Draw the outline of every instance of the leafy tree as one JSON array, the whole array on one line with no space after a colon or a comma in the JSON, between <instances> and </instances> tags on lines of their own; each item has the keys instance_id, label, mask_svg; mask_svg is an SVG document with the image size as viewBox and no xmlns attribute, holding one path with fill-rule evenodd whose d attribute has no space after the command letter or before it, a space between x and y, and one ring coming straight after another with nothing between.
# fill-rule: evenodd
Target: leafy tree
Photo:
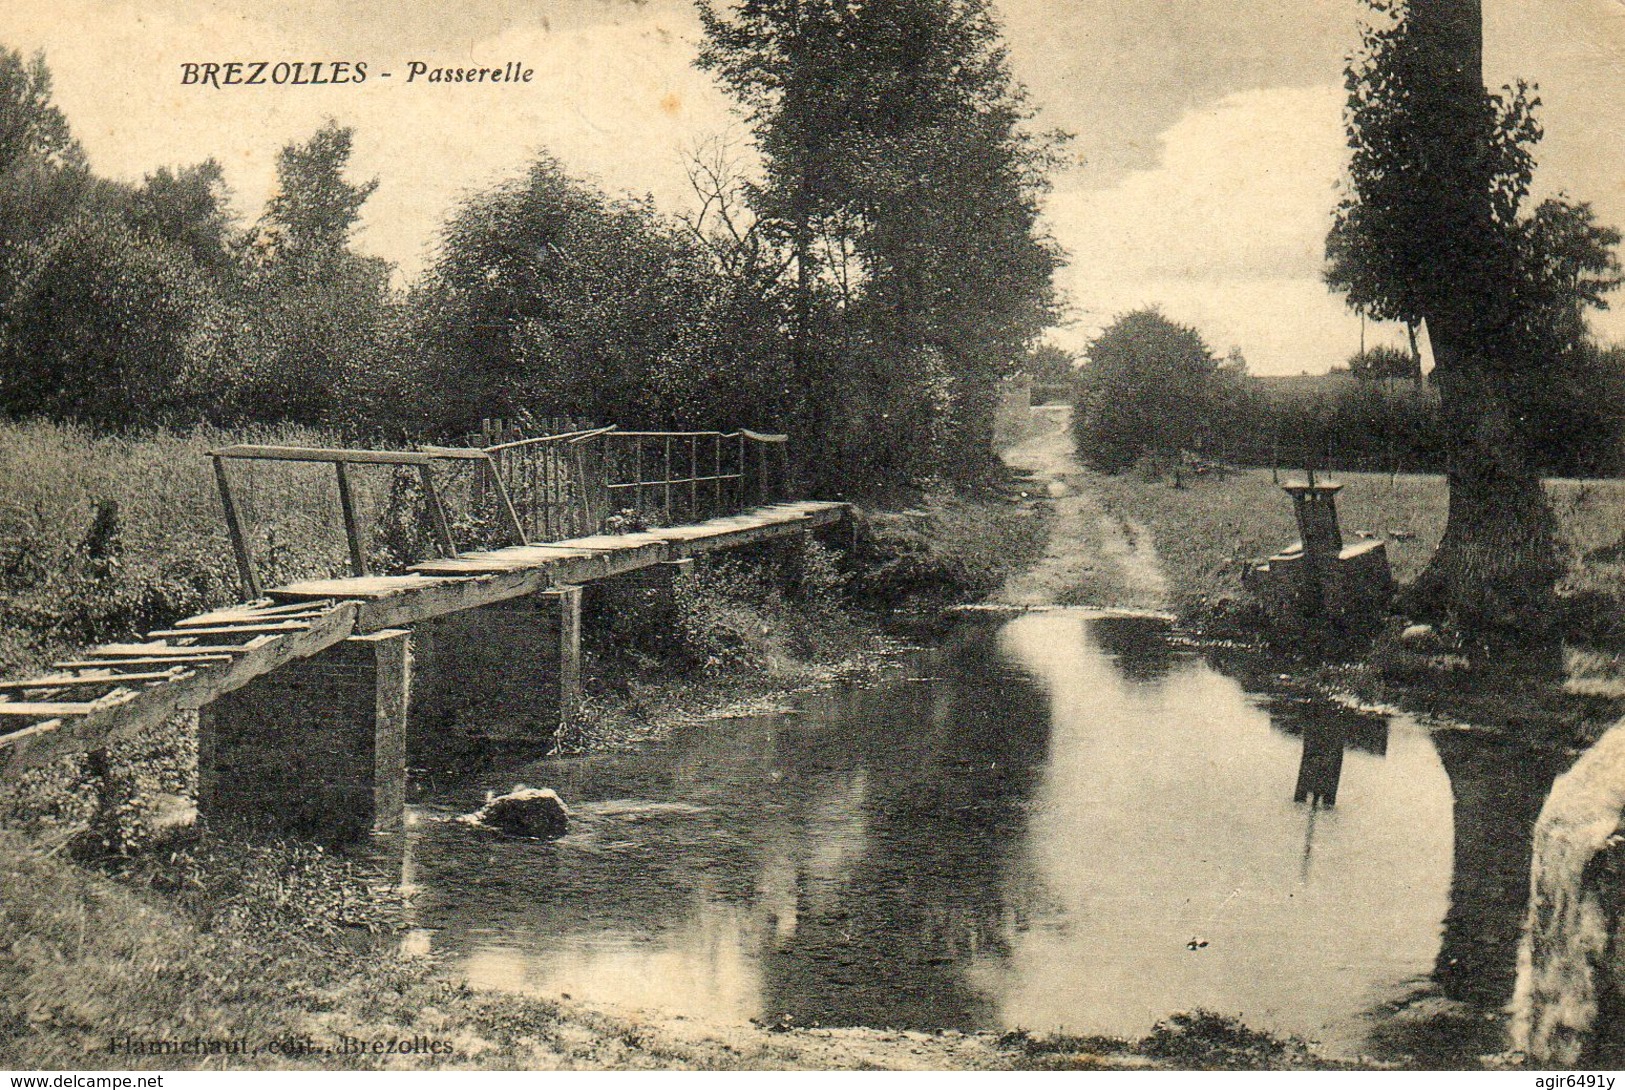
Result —
<instances>
[{"instance_id":1,"label":"leafy tree","mask_svg":"<svg viewBox=\"0 0 1625 1090\"><path fill-rule=\"evenodd\" d=\"M377 179L354 184L345 177L354 137L351 129L329 122L305 142L287 145L278 156L276 189L246 247L244 303L252 317L243 345L243 379L233 394L234 412L240 417L314 423L332 419L348 375L373 349L386 303L389 271L386 263L354 253L349 245L361 208L378 185ZM192 189L208 180L192 178Z\"/></svg>"},{"instance_id":2,"label":"leafy tree","mask_svg":"<svg viewBox=\"0 0 1625 1090\"><path fill-rule=\"evenodd\" d=\"M61 111L51 100L51 76L41 53L28 60L15 51L0 47L0 209L0 305L4 302L17 278L23 274L27 250L68 218L91 184L84 156Z\"/></svg>"},{"instance_id":3,"label":"leafy tree","mask_svg":"<svg viewBox=\"0 0 1625 1090\"><path fill-rule=\"evenodd\" d=\"M1017 371L1030 376L1034 384L1033 396L1038 397L1052 397L1064 400L1070 398L1075 380L1076 359L1071 353L1055 345L1045 342L1032 346Z\"/></svg>"},{"instance_id":4,"label":"leafy tree","mask_svg":"<svg viewBox=\"0 0 1625 1090\"><path fill-rule=\"evenodd\" d=\"M213 284L178 247L151 242L132 230L119 208L105 201L87 203L31 252L27 268L7 297L0 352L5 358L0 403L10 414L42 413L104 426L188 422L215 396L214 385L223 364L227 315Z\"/></svg>"},{"instance_id":5,"label":"leafy tree","mask_svg":"<svg viewBox=\"0 0 1625 1090\"><path fill-rule=\"evenodd\" d=\"M707 37L700 64L718 73L752 122L765 163L765 180L750 196L767 234L789 252L793 276L789 349L798 383L809 395L801 422L847 474L867 463L881 477L934 472L973 474L990 458L995 381L1015 365L1052 314L1051 278L1059 255L1037 229L1037 206L1052 145L1027 133L1022 93L1013 80L986 0L884 0L860 6L832 0L740 0L725 14L701 5ZM827 417L832 404L842 405L842 420Z\"/></svg>"},{"instance_id":6,"label":"leafy tree","mask_svg":"<svg viewBox=\"0 0 1625 1090\"><path fill-rule=\"evenodd\" d=\"M1585 306L1601 306L1603 291L1618 279L1610 248L1619 237L1594 224L1587 207L1554 200L1528 216L1523 208L1534 170L1533 148L1541 135L1533 93L1526 84L1487 95L1482 82L1481 0L1367 0L1376 16L1363 30L1363 49L1348 69L1349 188L1327 241L1328 283L1364 315L1428 325L1448 446L1449 516L1439 550L1412 593L1417 605L1442 611L1487 639L1515 641L1543 632L1558 571L1551 514L1541 489L1529 433L1542 371L1561 355Z\"/></svg>"},{"instance_id":7,"label":"leafy tree","mask_svg":"<svg viewBox=\"0 0 1625 1090\"><path fill-rule=\"evenodd\" d=\"M780 311L755 294L761 284L750 260L718 240L704 244L690 225L662 220L645 201L616 201L568 176L556 161L543 156L525 175L468 198L446 225L437 261L409 302L414 314L394 355L417 389L432 391L433 414L406 425L442 433L460 434L484 416L568 415L631 425L773 426L787 380L776 349Z\"/></svg>"},{"instance_id":8,"label":"leafy tree","mask_svg":"<svg viewBox=\"0 0 1625 1090\"><path fill-rule=\"evenodd\" d=\"M0 46L0 174L25 159L32 159L57 168L84 168L84 152L72 135L65 117L51 99L52 80L42 53L37 53L27 62L18 52Z\"/></svg>"},{"instance_id":9,"label":"leafy tree","mask_svg":"<svg viewBox=\"0 0 1625 1090\"><path fill-rule=\"evenodd\" d=\"M1079 391L1073 425L1077 449L1088 464L1108 472L1120 472L1148 456L1160 460L1176 460L1181 451L1200 447L1212 420L1215 397L1219 392L1218 363L1197 330L1168 320L1159 310L1150 307L1118 317L1088 346L1086 363L1079 376Z\"/></svg>"},{"instance_id":10,"label":"leafy tree","mask_svg":"<svg viewBox=\"0 0 1625 1090\"><path fill-rule=\"evenodd\" d=\"M280 272L307 273L324 269L343 260L362 206L379 185L377 178L358 184L346 180L345 174L353 144L353 130L330 121L303 144L288 144L277 156L277 190L268 203L260 225L256 248L265 264Z\"/></svg>"},{"instance_id":11,"label":"leafy tree","mask_svg":"<svg viewBox=\"0 0 1625 1090\"><path fill-rule=\"evenodd\" d=\"M220 164L212 158L197 165L175 169L161 168L148 176L130 198L128 218L133 228L148 237L181 246L199 267L224 282L237 281L238 265L236 253L241 243L240 230L233 222L229 206L229 196Z\"/></svg>"},{"instance_id":12,"label":"leafy tree","mask_svg":"<svg viewBox=\"0 0 1625 1090\"><path fill-rule=\"evenodd\" d=\"M144 214L154 193L94 178L64 116L51 100L51 78L42 55L27 61L13 51L0 49L0 286L0 409L12 414L47 413L103 426L186 421L210 396L211 379L223 360L227 319L215 283L180 240Z\"/></svg>"}]
</instances>

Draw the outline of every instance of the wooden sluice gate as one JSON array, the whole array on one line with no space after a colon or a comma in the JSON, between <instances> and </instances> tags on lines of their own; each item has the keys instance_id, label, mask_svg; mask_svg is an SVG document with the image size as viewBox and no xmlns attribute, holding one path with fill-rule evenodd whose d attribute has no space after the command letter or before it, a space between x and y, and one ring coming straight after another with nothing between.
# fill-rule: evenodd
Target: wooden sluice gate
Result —
<instances>
[{"instance_id":1,"label":"wooden sluice gate","mask_svg":"<svg viewBox=\"0 0 1625 1090\"><path fill-rule=\"evenodd\" d=\"M1254 595L1270 625L1280 633L1295 635L1349 636L1374 630L1395 589L1383 540L1372 539L1344 545L1336 510L1336 496L1343 486L1333 481L1318 480L1311 470L1303 481L1290 481L1280 486L1291 499L1301 538L1265 560L1250 562L1243 572L1242 585Z\"/></svg>"},{"instance_id":2,"label":"wooden sluice gate","mask_svg":"<svg viewBox=\"0 0 1625 1090\"><path fill-rule=\"evenodd\" d=\"M438 448L401 452L238 446L214 452L216 476L242 582L252 601L182 620L134 641L104 645L59 662L39 678L0 681L0 783L59 758L98 750L184 714L197 713L199 813L225 816L267 830L340 842L400 826L405 802L407 734L460 718L480 721L491 740L546 746L574 714L580 695L581 586L635 584L644 595L669 595L699 556L758 542L796 537L847 518L846 503L777 501L765 471L771 457L759 448L752 477L749 446L782 448L784 437L745 433L643 433L611 441L614 429L594 429L508 444L501 450ZM352 573L263 587L227 462L240 459L329 463L334 466ZM419 476L433 555L388 575L371 571L351 473L356 465L403 467ZM459 549L434 474L446 462L479 466L484 499L496 505L513 545ZM643 502L690 522L599 533L615 517L635 522ZM582 531L559 540L531 541L534 526ZM642 460L649 445L692 458ZM545 480L547 465L569 467L563 479ZM527 467L521 459L528 446L546 452ZM725 443L738 457L725 463Z\"/></svg>"}]
</instances>

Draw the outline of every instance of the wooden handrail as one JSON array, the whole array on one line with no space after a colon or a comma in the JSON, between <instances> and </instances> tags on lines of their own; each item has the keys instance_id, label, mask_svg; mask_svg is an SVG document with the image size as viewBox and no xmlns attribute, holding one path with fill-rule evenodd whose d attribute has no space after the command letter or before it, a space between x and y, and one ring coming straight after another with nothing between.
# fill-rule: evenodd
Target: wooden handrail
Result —
<instances>
[{"instance_id":1,"label":"wooden handrail","mask_svg":"<svg viewBox=\"0 0 1625 1090\"><path fill-rule=\"evenodd\" d=\"M248 533L237 506L226 464L229 459L327 463L335 466L340 506L353 576L369 574L368 552L349 469L352 465L415 466L424 492L426 526L443 557L457 554L450 521L432 470L436 462L485 463L476 475L475 498L486 496L486 473L496 497L499 517L506 522L516 544L528 544L527 516L538 533L553 534L555 509L563 522L576 522L587 531L607 512L598 510L617 492L634 491L635 506L642 507L644 488L659 488L668 520L672 515L673 486L686 486L689 514L700 517L700 484L707 484L710 504L717 511L753 492L764 502L772 489L772 458L760 447L754 460L747 457L748 444L773 445L779 460L786 456L788 436L745 429L680 431L662 430L624 431L612 424L505 442L486 447L422 445L409 452L234 443L210 452L243 589L257 598L261 589ZM506 455L528 450L542 454L546 467L529 458L521 458L532 494L541 483L540 522L530 509L523 517L505 478ZM658 477L644 476L645 442L664 444L665 473ZM673 472L673 444L685 449L687 473ZM635 462L630 481L617 455L629 445ZM738 441L737 457L724 458L722 444ZM568 466L567 479L555 480L555 473ZM605 439L605 446L594 449L587 444ZM702 442L708 464L701 469ZM725 460L738 468L725 472ZM740 483L724 490L725 481Z\"/></svg>"},{"instance_id":2,"label":"wooden handrail","mask_svg":"<svg viewBox=\"0 0 1625 1090\"><path fill-rule=\"evenodd\" d=\"M545 436L517 440L493 445L482 449L487 453L495 453L506 450L554 442L572 441L616 430L611 426L605 428L585 429Z\"/></svg>"},{"instance_id":3,"label":"wooden handrail","mask_svg":"<svg viewBox=\"0 0 1625 1090\"><path fill-rule=\"evenodd\" d=\"M385 451L239 444L208 452L211 457L240 459L421 466L430 464L432 456L421 452Z\"/></svg>"}]
</instances>

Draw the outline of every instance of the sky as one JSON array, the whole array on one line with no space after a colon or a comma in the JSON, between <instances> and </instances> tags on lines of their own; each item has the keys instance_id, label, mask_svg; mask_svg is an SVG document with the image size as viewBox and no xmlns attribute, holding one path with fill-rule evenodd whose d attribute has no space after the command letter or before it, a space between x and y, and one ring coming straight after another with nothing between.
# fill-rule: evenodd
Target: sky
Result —
<instances>
[{"instance_id":1,"label":"sky","mask_svg":"<svg viewBox=\"0 0 1625 1090\"><path fill-rule=\"evenodd\" d=\"M438 226L461 195L519 172L544 151L612 193L649 194L667 212L690 208L684 154L713 139L748 148L748 131L710 77L692 67L700 26L687 0L271 0L8 0L0 12L0 44L27 52L45 50L57 98L98 172L135 181L156 169L216 158L222 163L239 215L252 220L273 188L277 149L308 136L329 117L356 129L352 175L379 178L355 245L394 262L403 283L429 262ZM996 0L1016 77L1028 88L1038 127L1070 131L1069 160L1046 200L1045 224L1071 257L1060 277L1068 316L1050 339L1077 351L1115 315L1147 304L1199 329L1218 354L1238 346L1256 374L1316 373L1341 364L1360 346L1361 325L1320 282L1323 243L1347 154L1341 116L1344 59L1358 42L1359 0ZM1620 0L1486 0L1486 82L1536 81L1545 106L1537 196L1561 191L1594 203L1603 222L1625 226L1625 142L1616 137L1625 109L1625 3ZM369 80L345 86L198 87L181 84L182 63L235 60L367 62ZM536 73L530 83L476 86L405 83L406 65L416 59L431 67L497 66L516 60ZM1625 314L1611 310L1595 322L1605 339L1625 341ZM1401 343L1399 330L1371 325L1367 343Z\"/></svg>"}]
</instances>

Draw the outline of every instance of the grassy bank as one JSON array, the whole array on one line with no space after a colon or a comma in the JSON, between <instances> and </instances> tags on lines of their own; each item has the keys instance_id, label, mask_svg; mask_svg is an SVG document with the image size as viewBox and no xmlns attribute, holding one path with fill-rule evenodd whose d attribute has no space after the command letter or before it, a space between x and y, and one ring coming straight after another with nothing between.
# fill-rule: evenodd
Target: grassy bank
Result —
<instances>
[{"instance_id":1,"label":"grassy bank","mask_svg":"<svg viewBox=\"0 0 1625 1090\"><path fill-rule=\"evenodd\" d=\"M1625 710L1625 646L1619 620L1625 617L1625 481L1552 480L1545 486L1556 517L1564 572L1558 588L1565 613L1564 675L1559 682L1502 673L1465 671L1452 655L1407 656L1383 640L1369 662L1320 667L1320 677L1365 698L1463 717L1481 725L1540 730L1583 742ZM1184 488L1172 488L1166 479L1131 472L1118 475L1087 474L1085 484L1120 517L1132 520L1152 533L1179 615L1191 626L1217 634L1255 630L1240 583L1241 568L1251 559L1267 556L1298 537L1290 505L1267 469L1186 477ZM1419 576L1442 536L1447 515L1447 490L1442 476L1335 474L1344 487L1337 500L1345 540L1354 540L1361 531L1385 538L1394 577L1402 585Z\"/></svg>"},{"instance_id":2,"label":"grassy bank","mask_svg":"<svg viewBox=\"0 0 1625 1090\"><path fill-rule=\"evenodd\" d=\"M1247 559L1267 556L1298 537L1289 502L1266 469L1185 477L1184 488L1172 488L1163 477L1150 478L1136 473L1088 475L1089 486L1120 510L1151 528L1180 605L1188 609L1240 598L1239 568ZM1419 575L1443 534L1447 510L1447 488L1441 475L1339 474L1334 477L1345 486L1337 498L1340 524L1348 541L1363 532L1386 538L1395 579L1403 585ZM1561 595L1596 590L1625 596L1625 481L1549 480L1547 490L1556 517L1566 573L1558 589Z\"/></svg>"},{"instance_id":3,"label":"grassy bank","mask_svg":"<svg viewBox=\"0 0 1625 1090\"><path fill-rule=\"evenodd\" d=\"M308 848L216 846L210 859L186 853L190 879L206 892L144 890L36 853L12 839L0 839L5 896L0 905L0 944L10 955L0 961L0 1067L24 1069L318 1068L322 1069L788 1067L821 1065L822 1041L805 1047L762 1032L672 1034L567 1003L479 993L436 975L430 963L402 955L393 934L360 930L329 917L342 891L364 897L363 875L339 863L311 861ZM209 1056L120 1052L118 1040L241 1042L244 1051ZM255 864L289 895L273 896L270 890L219 889L232 865ZM345 1038L369 1042L410 1042L410 1052L347 1052ZM965 1059L979 1066L1004 1065L995 1051L982 1045Z\"/></svg>"},{"instance_id":4,"label":"grassy bank","mask_svg":"<svg viewBox=\"0 0 1625 1090\"><path fill-rule=\"evenodd\" d=\"M344 908L345 899L366 897L366 871L290 845L225 845L184 851L186 889L162 889L177 868L139 865L121 882L39 854L12 837L0 835L0 869L6 893L0 907L0 1067L23 1070L312 1068L316 1069L876 1069L1316 1068L1334 1066L1300 1042L1251 1031L1232 1020L1204 1014L1172 1017L1141 1040L840 1029L828 1030L637 1021L570 1002L479 992L437 975L432 961L403 954L389 930ZM223 1042L214 1056L174 1051L198 1040Z\"/></svg>"},{"instance_id":5,"label":"grassy bank","mask_svg":"<svg viewBox=\"0 0 1625 1090\"><path fill-rule=\"evenodd\" d=\"M42 422L0 422L0 675L13 676L89 644L127 637L241 597L207 451L236 441L331 446L334 437L308 429L282 428L235 432L204 429L185 434L159 433L136 436L97 436L78 428ZM346 563L342 529L330 515L331 469L265 465L242 480L254 549L274 579L338 573Z\"/></svg>"}]
</instances>

